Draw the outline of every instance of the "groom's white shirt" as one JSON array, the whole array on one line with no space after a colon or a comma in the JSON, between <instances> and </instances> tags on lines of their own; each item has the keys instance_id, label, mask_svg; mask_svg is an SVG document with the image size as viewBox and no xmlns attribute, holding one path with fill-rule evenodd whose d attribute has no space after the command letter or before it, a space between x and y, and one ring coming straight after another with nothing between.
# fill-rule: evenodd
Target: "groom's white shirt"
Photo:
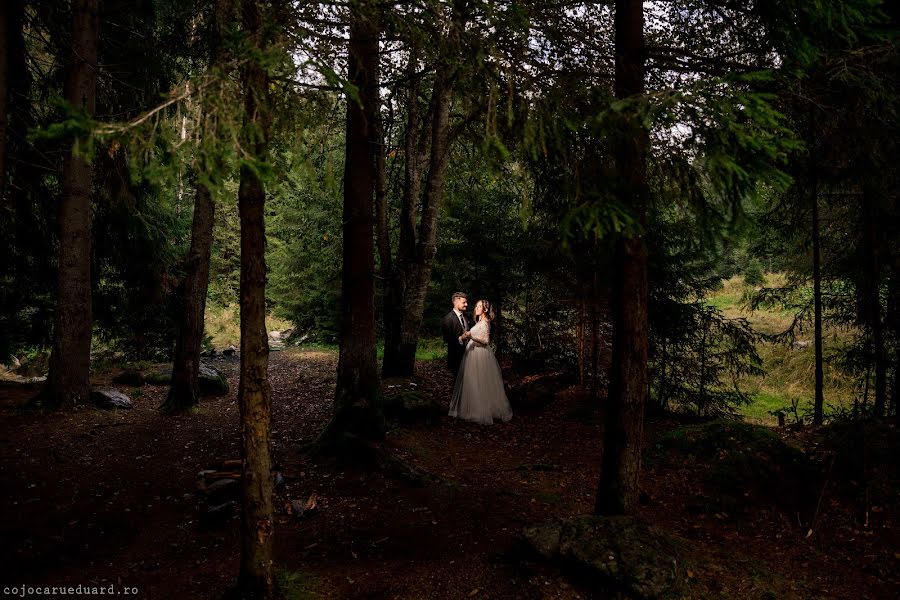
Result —
<instances>
[{"instance_id":1,"label":"groom's white shirt","mask_svg":"<svg viewBox=\"0 0 900 600\"><path fill-rule=\"evenodd\" d=\"M464 321L462 316L462 312L457 309L454 306L453 310L464 329L465 331L465 321ZM464 344L465 343L460 340L460 344Z\"/></svg>"}]
</instances>

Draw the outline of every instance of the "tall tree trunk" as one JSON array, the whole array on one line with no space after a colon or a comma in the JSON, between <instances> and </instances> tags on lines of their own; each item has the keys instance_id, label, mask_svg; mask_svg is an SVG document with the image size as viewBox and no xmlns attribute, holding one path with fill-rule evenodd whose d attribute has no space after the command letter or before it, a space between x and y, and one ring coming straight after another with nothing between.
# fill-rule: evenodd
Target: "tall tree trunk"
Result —
<instances>
[{"instance_id":1,"label":"tall tree trunk","mask_svg":"<svg viewBox=\"0 0 900 600\"><path fill-rule=\"evenodd\" d=\"M433 114L431 134L431 154L415 253L415 262L408 271L401 314L400 340L397 350L397 363L384 371L394 375L409 376L413 374L419 333L422 323L425 302L430 281L434 258L436 254L437 218L443 201L447 162L449 157L449 122L451 91L450 83L445 74L439 74L435 84Z\"/></svg>"},{"instance_id":2,"label":"tall tree trunk","mask_svg":"<svg viewBox=\"0 0 900 600\"><path fill-rule=\"evenodd\" d=\"M9 119L9 102L11 90L10 79L10 67L13 39L13 29L16 25L13 13L19 0L6 0L0 7L0 206L2 206L5 193Z\"/></svg>"},{"instance_id":3,"label":"tall tree trunk","mask_svg":"<svg viewBox=\"0 0 900 600\"><path fill-rule=\"evenodd\" d=\"M239 586L244 596L259 599L274 598L273 537L274 531L273 498L269 431L271 407L270 391L267 375L269 349L265 325L266 245L264 217L265 189L255 170L245 165L241 167L238 200L241 231L240 318L241 325L239 403L241 416L242 480L241 556ZM267 158L269 119L268 75L257 60L251 59L243 68L242 76L245 96L245 119L244 146L249 152L252 160L262 164ZM244 0L242 4L243 27L256 48L264 51L267 45L263 38L261 17L256 0Z\"/></svg>"},{"instance_id":4,"label":"tall tree trunk","mask_svg":"<svg viewBox=\"0 0 900 600\"><path fill-rule=\"evenodd\" d=\"M414 373L417 344L436 251L437 219L443 199L450 143L450 108L456 64L455 37L464 26L467 16L463 5L455 2L451 14L450 32L443 44L443 55L438 63L427 124L430 128L428 137L416 138L414 125L419 124L418 103L412 97L406 146L407 166L396 269L391 281L395 315L391 331L386 331L383 373L387 376L409 376ZM430 147L428 171L416 238L416 210L425 151L429 141Z\"/></svg>"},{"instance_id":5,"label":"tall tree trunk","mask_svg":"<svg viewBox=\"0 0 900 600\"><path fill-rule=\"evenodd\" d=\"M59 204L59 256L57 302L49 374L43 398L48 406L56 406L63 403L73 405L86 402L90 394L90 353L92 322L91 269L91 240L92 218L91 208L92 168L86 157L79 154L75 142L72 149L66 156L63 169L63 189ZM69 70L66 86L66 98L69 103L91 115L95 114L99 33L98 0L74 0L73 5L72 50L69 60Z\"/></svg>"},{"instance_id":6,"label":"tall tree trunk","mask_svg":"<svg viewBox=\"0 0 900 600\"><path fill-rule=\"evenodd\" d=\"M208 187L198 182L195 191L195 202L191 234L191 244L187 259L178 337L176 345L171 386L162 410L170 412L183 411L197 404L199 400L198 380L201 348L204 330L205 305L208 289L215 209L215 203Z\"/></svg>"},{"instance_id":7,"label":"tall tree trunk","mask_svg":"<svg viewBox=\"0 0 900 600\"><path fill-rule=\"evenodd\" d=\"M382 371L385 376L407 375L401 367L401 334L406 303L407 287L415 269L416 227L425 160L428 142L419 100L419 79L416 75L418 64L417 52L413 47L407 67L407 74L410 80L407 107L407 121L404 148L405 163L403 192L399 222L399 233L397 257L385 282L386 288L384 306L384 353ZM430 109L425 116L424 123L428 123L432 116Z\"/></svg>"},{"instance_id":8,"label":"tall tree trunk","mask_svg":"<svg viewBox=\"0 0 900 600\"><path fill-rule=\"evenodd\" d=\"M210 189L197 177L191 235L191 243L185 265L186 269L178 334L174 358L171 386L162 409L168 412L179 412L195 406L199 401L198 379L205 320L205 307L208 290L211 254L215 216L215 203ZM217 0L211 58L212 67L221 67L224 62L223 39L225 30L234 16L234 0ZM221 167L217 162L201 158L199 168L216 171ZM200 133L213 139L218 139L218 132L214 124L209 131Z\"/></svg>"},{"instance_id":9,"label":"tall tree trunk","mask_svg":"<svg viewBox=\"0 0 900 600\"><path fill-rule=\"evenodd\" d=\"M375 89L378 85L379 35L378 9L372 0L351 4L348 58L348 80L358 89L360 103L348 97L347 106L343 220L343 253L340 348L333 416L319 440L319 447L326 451L338 450L347 434L377 439L383 437L385 428L377 367L374 302L374 247L373 234L374 218L376 125Z\"/></svg>"},{"instance_id":10,"label":"tall tree trunk","mask_svg":"<svg viewBox=\"0 0 900 600\"><path fill-rule=\"evenodd\" d=\"M612 289L613 355L610 390L605 413L601 471L595 510L600 515L631 513L636 509L639 493L638 482L644 405L648 389L648 313L647 252L643 232L647 222L646 165L647 132L643 128L635 107L624 116L622 138L616 147L616 171L620 183L620 203L628 207L642 231L638 235L618 240ZM616 0L615 11L615 95L622 100L643 94L644 57L643 6L641 0Z\"/></svg>"},{"instance_id":11,"label":"tall tree trunk","mask_svg":"<svg viewBox=\"0 0 900 600\"><path fill-rule=\"evenodd\" d=\"M812 235L813 269L814 315L815 382L814 414L813 419L814 424L819 425L823 423L824 393L822 318L820 232L817 184L816 164L812 160L810 187L812 210Z\"/></svg>"},{"instance_id":12,"label":"tall tree trunk","mask_svg":"<svg viewBox=\"0 0 900 600\"><path fill-rule=\"evenodd\" d=\"M880 248L878 230L879 212L876 205L875 191L868 185L864 185L863 196L863 209L865 222L864 245L866 256L865 296L863 301L865 305L866 324L872 337L874 357L875 379L875 395L873 407L876 416L883 417L885 408L887 375L887 357L884 336L884 325L882 320L880 296L881 274Z\"/></svg>"}]
</instances>

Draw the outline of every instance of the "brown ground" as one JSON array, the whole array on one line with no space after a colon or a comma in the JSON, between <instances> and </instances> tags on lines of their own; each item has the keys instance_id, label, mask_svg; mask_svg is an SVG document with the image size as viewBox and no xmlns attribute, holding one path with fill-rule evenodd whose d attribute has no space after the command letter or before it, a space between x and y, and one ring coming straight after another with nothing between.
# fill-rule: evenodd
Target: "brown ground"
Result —
<instances>
[{"instance_id":1,"label":"brown ground","mask_svg":"<svg viewBox=\"0 0 900 600\"><path fill-rule=\"evenodd\" d=\"M590 513L598 474L598 425L568 416L579 400L574 389L562 392L545 408L518 411L512 422L485 427L445 419L437 426L395 427L386 444L400 458L435 477L421 486L385 472L369 473L312 460L302 451L328 419L336 361L335 354L291 351L272 353L270 374L274 405L272 429L276 465L287 481L277 492L277 568L311 597L399 598L569 598L614 597L576 583L522 554L516 541L522 526L551 517ZM138 587L140 598L183 599L221 598L235 579L238 567L237 517L209 526L199 517L205 502L194 492L197 472L239 456L236 360L217 362L232 383L231 395L205 400L198 413L171 418L156 412L166 388L145 386L133 410L108 412L91 408L48 414L24 414L14 408L28 397L25 389L0 388L0 560L2 585L110 585ZM898 591L896 535L889 512L881 528L863 527L847 504L826 494L813 536L792 517L769 509L739 515L691 513L684 500L696 491L696 468L649 461L642 476L644 517L687 540L688 553L681 598L889 598ZM447 402L450 383L439 362L419 364L419 388ZM284 506L314 494L318 500L318 512L303 521L288 514ZM650 422L646 431L648 446L675 422Z\"/></svg>"}]
</instances>

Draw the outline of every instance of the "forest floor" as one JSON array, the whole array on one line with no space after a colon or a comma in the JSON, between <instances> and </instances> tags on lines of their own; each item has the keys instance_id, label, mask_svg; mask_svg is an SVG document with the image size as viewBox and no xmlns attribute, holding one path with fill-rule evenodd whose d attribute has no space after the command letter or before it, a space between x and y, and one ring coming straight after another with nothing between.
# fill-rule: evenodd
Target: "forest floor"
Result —
<instances>
[{"instance_id":1,"label":"forest floor","mask_svg":"<svg viewBox=\"0 0 900 600\"><path fill-rule=\"evenodd\" d=\"M561 389L548 404L517 408L512 422L483 427L442 418L438 424L391 426L385 448L430 477L417 483L384 471L368 471L310 458L304 449L329 419L337 356L330 352L272 352L270 371L273 399L272 435L276 468L286 480L276 491L276 566L289 598L595 598L616 597L570 579L525 553L519 540L522 527L549 518L591 513L599 468L599 423L584 407L576 388ZM224 460L239 458L237 389L238 359L215 360L233 390L226 396L204 399L198 412L173 418L158 413L166 387L126 388L136 408L109 412L91 408L37 415L17 410L33 390L0 387L0 581L4 585L137 587L139 598L180 599L221 598L234 582L239 566L238 515L215 523L202 516L205 505L195 490L198 470L219 468ZM685 540L684 580L677 598L891 598L898 591L897 501L879 508L879 520L864 527L856 503L826 486L811 535L809 521L768 506L727 513L695 510L704 462L659 460L657 440L682 423L667 419L647 421L641 516ZM386 381L384 386L406 386L448 404L451 382L440 361L420 362L413 382ZM288 513L291 501L304 502L315 494L318 509L305 519ZM810 449L821 442L810 430L792 434L791 443ZM529 383L507 374L509 387ZM114 372L96 376L97 383L107 382Z\"/></svg>"}]
</instances>

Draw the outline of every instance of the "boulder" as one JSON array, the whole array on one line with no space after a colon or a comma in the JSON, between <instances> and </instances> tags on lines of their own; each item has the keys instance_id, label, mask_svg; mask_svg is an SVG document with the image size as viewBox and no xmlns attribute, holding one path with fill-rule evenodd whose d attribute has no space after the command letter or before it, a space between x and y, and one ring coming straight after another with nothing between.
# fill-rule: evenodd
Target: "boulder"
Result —
<instances>
[{"instance_id":1,"label":"boulder","mask_svg":"<svg viewBox=\"0 0 900 600\"><path fill-rule=\"evenodd\" d=\"M726 419L717 420L681 427L668 432L660 438L657 447L664 459L675 465L703 464L703 482L706 494L695 499L696 509L701 512L735 512L756 509L760 506L770 506L785 509L790 513L803 513L813 509L820 484L820 473L813 461L801 450L789 444L770 428Z\"/></svg>"},{"instance_id":2,"label":"boulder","mask_svg":"<svg viewBox=\"0 0 900 600\"><path fill-rule=\"evenodd\" d=\"M209 365L201 364L199 368L198 381L199 391L201 395L210 396L227 395L230 389L228 381L217 369Z\"/></svg>"},{"instance_id":3,"label":"boulder","mask_svg":"<svg viewBox=\"0 0 900 600\"><path fill-rule=\"evenodd\" d=\"M198 382L199 392L201 396L211 396L226 395L230 389L229 384L227 380L218 369L209 365L201 364L198 373ZM149 374L146 378L147 383L153 385L170 385L172 377L172 369L168 368Z\"/></svg>"},{"instance_id":4,"label":"boulder","mask_svg":"<svg viewBox=\"0 0 900 600\"><path fill-rule=\"evenodd\" d=\"M557 564L581 578L605 588L621 590L636 598L658 598L670 594L679 584L679 566L681 562L678 550L682 542L638 518L629 516L615 516L607 517L587 515L563 520L555 519L523 529L523 534L530 547L543 558Z\"/></svg>"},{"instance_id":5,"label":"boulder","mask_svg":"<svg viewBox=\"0 0 900 600\"><path fill-rule=\"evenodd\" d=\"M94 388L91 393L91 399L94 404L103 409L128 409L133 408L133 404L127 395L114 388Z\"/></svg>"},{"instance_id":6,"label":"boulder","mask_svg":"<svg viewBox=\"0 0 900 600\"><path fill-rule=\"evenodd\" d=\"M132 370L126 370L112 378L112 382L119 385L125 385L133 387L138 387L144 385L145 381L144 375L140 371Z\"/></svg>"}]
</instances>

